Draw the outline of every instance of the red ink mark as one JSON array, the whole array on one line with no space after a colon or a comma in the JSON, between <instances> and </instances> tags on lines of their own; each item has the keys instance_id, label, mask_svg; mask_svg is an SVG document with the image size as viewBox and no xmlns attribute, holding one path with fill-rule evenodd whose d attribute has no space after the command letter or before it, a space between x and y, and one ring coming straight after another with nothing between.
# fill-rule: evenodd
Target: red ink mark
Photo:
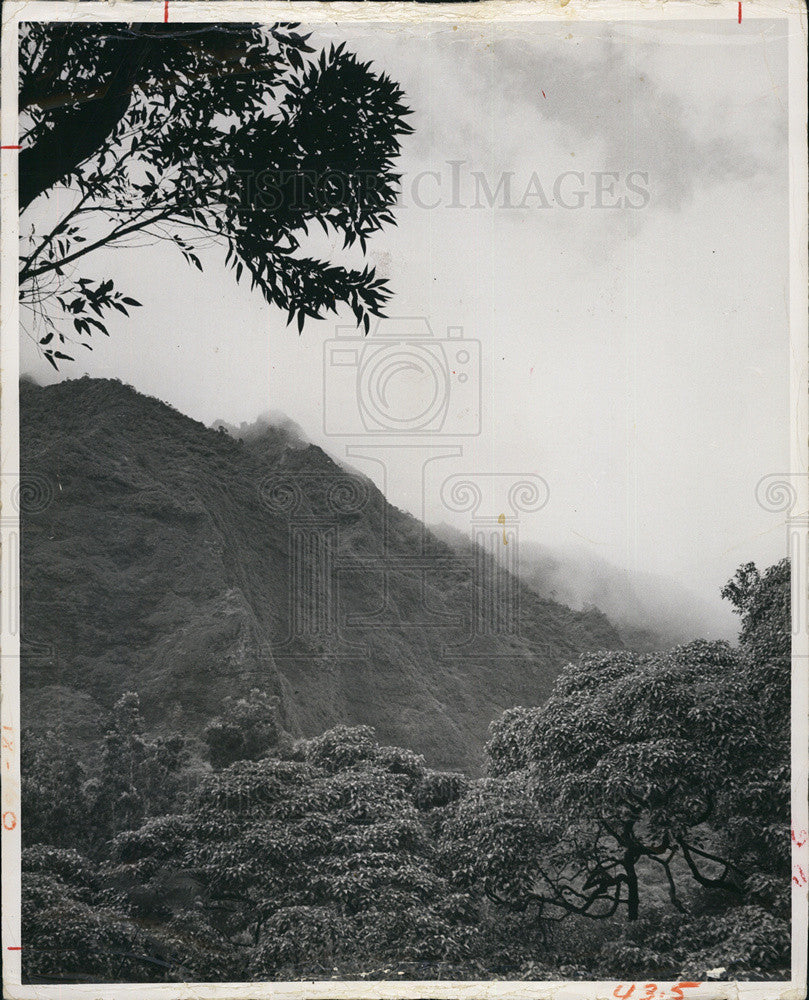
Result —
<instances>
[{"instance_id":1,"label":"red ink mark","mask_svg":"<svg viewBox=\"0 0 809 1000\"><path fill-rule=\"evenodd\" d=\"M2 818L3 828L8 831L13 830L16 826L17 821L16 816L13 812L9 811L4 813Z\"/></svg>"},{"instance_id":2,"label":"red ink mark","mask_svg":"<svg viewBox=\"0 0 809 1000\"><path fill-rule=\"evenodd\" d=\"M168 12L169 10L169 0L165 0L164 5L164 23L167 23L169 18Z\"/></svg>"},{"instance_id":3,"label":"red ink mark","mask_svg":"<svg viewBox=\"0 0 809 1000\"><path fill-rule=\"evenodd\" d=\"M12 951L20 951L22 950L22 946L7 946L7 950Z\"/></svg>"},{"instance_id":4,"label":"red ink mark","mask_svg":"<svg viewBox=\"0 0 809 1000\"><path fill-rule=\"evenodd\" d=\"M15 150L20 150L22 146L18 145L1 145L0 149ZM3 728L8 728L7 726Z\"/></svg>"},{"instance_id":5,"label":"red ink mark","mask_svg":"<svg viewBox=\"0 0 809 1000\"><path fill-rule=\"evenodd\" d=\"M738 7L738 23L740 24L742 21L742 4L741 0L739 0Z\"/></svg>"},{"instance_id":6,"label":"red ink mark","mask_svg":"<svg viewBox=\"0 0 809 1000\"><path fill-rule=\"evenodd\" d=\"M543 99L544 97L546 100L546 96L544 91L540 91L542 92Z\"/></svg>"},{"instance_id":7,"label":"red ink mark","mask_svg":"<svg viewBox=\"0 0 809 1000\"><path fill-rule=\"evenodd\" d=\"M644 994L636 996L633 1000L662 1000L670 995L657 983L645 983L643 986ZM635 991L641 984L637 983L621 984L613 990L613 996L620 1000L630 1000ZM700 987L701 983L681 981L672 985L670 997L676 1000L684 1000L683 989Z\"/></svg>"},{"instance_id":8,"label":"red ink mark","mask_svg":"<svg viewBox=\"0 0 809 1000\"><path fill-rule=\"evenodd\" d=\"M807 831L805 830L795 831L794 828L791 832L791 838L797 847L803 847L807 842Z\"/></svg>"},{"instance_id":9,"label":"red ink mark","mask_svg":"<svg viewBox=\"0 0 809 1000\"><path fill-rule=\"evenodd\" d=\"M803 887L807 885L807 876L804 870L800 865L795 865L795 874L793 874L792 879L796 886Z\"/></svg>"},{"instance_id":10,"label":"red ink mark","mask_svg":"<svg viewBox=\"0 0 809 1000\"><path fill-rule=\"evenodd\" d=\"M534 370L534 366L531 366L529 371L529 375L532 375Z\"/></svg>"}]
</instances>

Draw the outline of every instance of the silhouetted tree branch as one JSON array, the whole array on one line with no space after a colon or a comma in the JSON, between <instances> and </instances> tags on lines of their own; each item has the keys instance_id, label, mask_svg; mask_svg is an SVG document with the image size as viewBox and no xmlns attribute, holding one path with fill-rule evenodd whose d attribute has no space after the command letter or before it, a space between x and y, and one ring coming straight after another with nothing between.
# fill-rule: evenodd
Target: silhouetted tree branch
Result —
<instances>
[{"instance_id":1,"label":"silhouetted tree branch","mask_svg":"<svg viewBox=\"0 0 809 1000\"><path fill-rule=\"evenodd\" d=\"M66 208L57 223L40 235L36 220L22 230L27 245L20 263L21 300L45 328L35 339L49 364L72 357L56 347L77 341L90 348L92 331L106 333L105 315L140 304L103 282L94 283L76 276L73 265L104 246L119 246L135 232L172 241L189 265L203 269L196 252L201 234L220 243L238 282L244 274L269 303L282 307L301 332L305 321L346 306L366 332L372 315L381 315L391 290L370 266L352 267L303 253L312 222L366 253L368 238L393 220L399 177L393 168L410 114L397 83L337 45L316 53L296 24L256 25L98 24L54 22L25 24L20 46L20 99L23 141L20 162L20 210L58 188L64 188ZM42 284L45 275L55 275L57 282ZM170 237L160 226L170 225L176 230Z\"/></svg>"}]
</instances>

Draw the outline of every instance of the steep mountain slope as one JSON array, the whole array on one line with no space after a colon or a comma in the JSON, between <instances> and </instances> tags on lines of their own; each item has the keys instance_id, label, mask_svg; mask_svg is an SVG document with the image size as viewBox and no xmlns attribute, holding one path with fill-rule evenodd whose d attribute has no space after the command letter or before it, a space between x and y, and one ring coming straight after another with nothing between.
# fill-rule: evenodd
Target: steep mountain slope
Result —
<instances>
[{"instance_id":1,"label":"steep mountain slope","mask_svg":"<svg viewBox=\"0 0 809 1000\"><path fill-rule=\"evenodd\" d=\"M628 570L615 565L582 546L552 547L521 539L516 573L524 584L541 597L581 610L596 607L606 615L619 633L625 646L636 652L662 651L701 638L721 638L732 642L737 638L738 622L730 609L723 615L701 598L673 580L656 574ZM433 534L458 551L467 551L472 544L469 536L451 525L443 523L429 527Z\"/></svg>"},{"instance_id":2,"label":"steep mountain slope","mask_svg":"<svg viewBox=\"0 0 809 1000\"><path fill-rule=\"evenodd\" d=\"M489 721L507 706L543 702L561 665L585 650L621 647L620 639L606 618L597 611L575 612L508 579L521 601L520 634L501 634L487 625L471 644L467 638L487 587L467 559L433 537L414 518L390 506L367 478L345 472L317 447L293 445L271 429L246 443L206 427L119 382L86 378L41 388L28 384L21 386L21 465L29 499L23 520L23 725L61 725L78 739L88 728L88 714L109 707L123 690L137 690L151 725L197 734L227 696L258 686L281 697L287 728L309 736L339 722L374 725L383 741L414 747L436 766L476 769Z\"/></svg>"},{"instance_id":3,"label":"steep mountain slope","mask_svg":"<svg viewBox=\"0 0 809 1000\"><path fill-rule=\"evenodd\" d=\"M521 544L519 575L523 582L542 596L576 608L597 607L610 617L628 647L640 652L665 649L699 638L722 638L735 641L739 623L729 606L719 611L675 581L651 573L634 572L618 567L582 548L553 549L534 543Z\"/></svg>"}]
</instances>

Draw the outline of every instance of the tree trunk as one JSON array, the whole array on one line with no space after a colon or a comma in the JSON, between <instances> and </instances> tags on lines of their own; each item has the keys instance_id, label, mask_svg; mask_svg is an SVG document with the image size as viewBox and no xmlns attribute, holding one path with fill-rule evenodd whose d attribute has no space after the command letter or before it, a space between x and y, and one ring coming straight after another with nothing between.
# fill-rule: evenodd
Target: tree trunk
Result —
<instances>
[{"instance_id":1,"label":"tree trunk","mask_svg":"<svg viewBox=\"0 0 809 1000\"><path fill-rule=\"evenodd\" d=\"M635 865L638 857L632 852L628 851L624 856L623 863L626 873L626 877L628 890L627 907L627 919L630 921L637 921L639 913L639 901L638 880Z\"/></svg>"},{"instance_id":2,"label":"tree trunk","mask_svg":"<svg viewBox=\"0 0 809 1000\"><path fill-rule=\"evenodd\" d=\"M36 198L64 178L81 163L100 149L128 110L134 88L143 60L154 40L153 36L143 33L144 25L134 25L133 30L140 31L140 36L128 46L128 50L115 69L103 96L81 102L54 112L50 117L51 129L32 147L21 150L19 162L19 209L21 213Z\"/></svg>"}]
</instances>

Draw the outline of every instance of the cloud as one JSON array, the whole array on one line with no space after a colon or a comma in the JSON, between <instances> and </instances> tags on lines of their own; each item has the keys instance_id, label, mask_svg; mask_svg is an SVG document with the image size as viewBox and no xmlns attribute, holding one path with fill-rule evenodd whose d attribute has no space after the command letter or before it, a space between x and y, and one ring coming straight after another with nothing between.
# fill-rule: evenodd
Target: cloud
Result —
<instances>
[{"instance_id":1,"label":"cloud","mask_svg":"<svg viewBox=\"0 0 809 1000\"><path fill-rule=\"evenodd\" d=\"M786 113L772 91L762 65L762 44L732 47L717 36L694 45L689 37L670 28L672 45L661 45L662 38L640 39L601 24L597 34L577 25L575 37L553 26L543 36L497 37L472 41L461 34L437 33L432 36L434 70L413 84L416 132L411 149L420 160L436 158L437 151L491 161L481 167L494 171L511 170L541 149L541 163L535 164L545 178L560 169L648 173L654 204L676 212L689 202L697 189L739 181L767 183L776 169L785 163ZM734 74L750 79L752 88L733 99ZM670 67L680 59L682 86L672 86Z\"/></svg>"}]
</instances>

